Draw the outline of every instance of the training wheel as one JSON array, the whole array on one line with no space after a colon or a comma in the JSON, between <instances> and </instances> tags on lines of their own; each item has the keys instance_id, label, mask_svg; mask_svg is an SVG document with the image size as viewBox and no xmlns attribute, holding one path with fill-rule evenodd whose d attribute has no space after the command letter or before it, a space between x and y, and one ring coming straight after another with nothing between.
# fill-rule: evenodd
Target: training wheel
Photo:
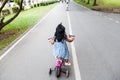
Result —
<instances>
[{"instance_id":1,"label":"training wheel","mask_svg":"<svg viewBox=\"0 0 120 80\"><path fill-rule=\"evenodd\" d=\"M50 76L52 73L52 69L50 67L49 74Z\"/></svg>"}]
</instances>

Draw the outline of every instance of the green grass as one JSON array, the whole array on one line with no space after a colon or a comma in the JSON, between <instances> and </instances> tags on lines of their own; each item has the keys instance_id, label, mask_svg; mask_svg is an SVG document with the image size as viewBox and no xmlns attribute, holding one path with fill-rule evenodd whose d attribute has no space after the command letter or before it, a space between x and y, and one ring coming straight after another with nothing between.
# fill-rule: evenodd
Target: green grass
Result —
<instances>
[{"instance_id":1,"label":"green grass","mask_svg":"<svg viewBox=\"0 0 120 80\"><path fill-rule=\"evenodd\" d=\"M14 22L12 22L3 28L1 32L2 33L10 32L11 33L12 31L13 35L11 35L4 40L1 40L0 43L0 52L2 50L7 46L18 37L29 28L33 26L33 24L34 26L36 22L37 24L38 20L39 20L49 12L56 4L52 4L47 6L42 6L34 8L24 11L21 12L18 17L14 20L12 21ZM4 19L6 20L13 16L14 15L11 15L7 16L8 17Z\"/></svg>"},{"instance_id":2,"label":"green grass","mask_svg":"<svg viewBox=\"0 0 120 80\"><path fill-rule=\"evenodd\" d=\"M93 6L93 1L95 0L90 0L90 4L84 3L79 0L73 0L76 2L80 4L89 8L99 7L106 8L112 7L113 8L120 8L120 0L97 0L97 6ZM87 0L86 1L87 3Z\"/></svg>"},{"instance_id":3,"label":"green grass","mask_svg":"<svg viewBox=\"0 0 120 80\"><path fill-rule=\"evenodd\" d=\"M21 12L17 18L12 22L4 28L4 30L13 29L21 29L26 28L31 26L37 21L41 18L53 7L54 7L54 3L53 5L46 6L42 6L35 8L31 9ZM9 18L13 15L11 15L6 18Z\"/></svg>"},{"instance_id":4,"label":"green grass","mask_svg":"<svg viewBox=\"0 0 120 80\"><path fill-rule=\"evenodd\" d=\"M120 0L103 0L104 5L108 6L109 7L120 7Z\"/></svg>"}]
</instances>

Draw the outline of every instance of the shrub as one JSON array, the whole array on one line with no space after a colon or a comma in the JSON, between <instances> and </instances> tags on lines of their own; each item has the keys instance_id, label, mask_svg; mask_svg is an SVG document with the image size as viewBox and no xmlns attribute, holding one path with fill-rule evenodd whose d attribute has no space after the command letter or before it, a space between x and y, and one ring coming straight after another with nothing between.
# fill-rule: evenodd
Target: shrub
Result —
<instances>
[{"instance_id":1,"label":"shrub","mask_svg":"<svg viewBox=\"0 0 120 80\"><path fill-rule=\"evenodd\" d=\"M38 2L37 4L38 8L40 5Z\"/></svg>"},{"instance_id":2,"label":"shrub","mask_svg":"<svg viewBox=\"0 0 120 80\"><path fill-rule=\"evenodd\" d=\"M34 7L37 7L36 3L35 5L34 3Z\"/></svg>"},{"instance_id":3,"label":"shrub","mask_svg":"<svg viewBox=\"0 0 120 80\"><path fill-rule=\"evenodd\" d=\"M41 6L45 6L56 3L57 2L59 1L48 1L46 2L41 2L40 4Z\"/></svg>"},{"instance_id":4,"label":"shrub","mask_svg":"<svg viewBox=\"0 0 120 80\"><path fill-rule=\"evenodd\" d=\"M12 6L13 13L16 13L18 11L19 7L15 6L13 8Z\"/></svg>"},{"instance_id":5,"label":"shrub","mask_svg":"<svg viewBox=\"0 0 120 80\"><path fill-rule=\"evenodd\" d=\"M34 8L34 6L32 5L29 6L32 8Z\"/></svg>"},{"instance_id":6,"label":"shrub","mask_svg":"<svg viewBox=\"0 0 120 80\"><path fill-rule=\"evenodd\" d=\"M9 15L10 13L9 9L3 9L2 11L2 15L5 16Z\"/></svg>"}]
</instances>

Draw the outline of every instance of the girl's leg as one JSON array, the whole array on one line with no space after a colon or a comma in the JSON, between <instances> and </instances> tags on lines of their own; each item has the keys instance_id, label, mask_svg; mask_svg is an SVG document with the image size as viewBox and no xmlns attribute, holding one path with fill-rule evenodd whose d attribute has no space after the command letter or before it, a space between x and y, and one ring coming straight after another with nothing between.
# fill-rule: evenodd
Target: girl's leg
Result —
<instances>
[{"instance_id":1,"label":"girl's leg","mask_svg":"<svg viewBox=\"0 0 120 80\"><path fill-rule=\"evenodd\" d=\"M65 62L68 63L69 61L69 59L66 59Z\"/></svg>"},{"instance_id":2,"label":"girl's leg","mask_svg":"<svg viewBox=\"0 0 120 80\"><path fill-rule=\"evenodd\" d=\"M71 64L69 61L69 59L68 59L65 60L65 65L68 66L72 65Z\"/></svg>"}]
</instances>

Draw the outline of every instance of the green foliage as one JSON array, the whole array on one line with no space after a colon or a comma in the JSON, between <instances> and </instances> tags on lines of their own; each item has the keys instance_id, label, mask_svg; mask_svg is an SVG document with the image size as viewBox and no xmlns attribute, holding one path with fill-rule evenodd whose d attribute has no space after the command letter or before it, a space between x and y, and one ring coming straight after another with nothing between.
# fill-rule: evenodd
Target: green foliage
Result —
<instances>
[{"instance_id":1,"label":"green foliage","mask_svg":"<svg viewBox=\"0 0 120 80\"><path fill-rule=\"evenodd\" d=\"M36 3L35 5L34 3L34 7L37 7Z\"/></svg>"},{"instance_id":2,"label":"green foliage","mask_svg":"<svg viewBox=\"0 0 120 80\"><path fill-rule=\"evenodd\" d=\"M21 0L12 0L18 4L20 4Z\"/></svg>"},{"instance_id":3,"label":"green foliage","mask_svg":"<svg viewBox=\"0 0 120 80\"><path fill-rule=\"evenodd\" d=\"M120 0L96 0L97 2L97 6L93 6L93 4L94 0L90 0L90 4L87 4L87 1L89 0L84 0L83 2L80 0L73 0L76 2L80 4L89 8L98 7L103 7L101 8L106 7L104 8L109 7L116 7L120 8Z\"/></svg>"},{"instance_id":4,"label":"green foliage","mask_svg":"<svg viewBox=\"0 0 120 80\"><path fill-rule=\"evenodd\" d=\"M34 8L34 6L32 5L29 6L32 8Z\"/></svg>"},{"instance_id":5,"label":"green foliage","mask_svg":"<svg viewBox=\"0 0 120 80\"><path fill-rule=\"evenodd\" d=\"M13 8L12 6L13 13L16 13L18 11L19 7L18 6L14 6Z\"/></svg>"},{"instance_id":6,"label":"green foliage","mask_svg":"<svg viewBox=\"0 0 120 80\"><path fill-rule=\"evenodd\" d=\"M59 1L48 1L46 2L41 2L40 4L41 6L45 6L56 3L57 2Z\"/></svg>"},{"instance_id":7,"label":"green foliage","mask_svg":"<svg viewBox=\"0 0 120 80\"><path fill-rule=\"evenodd\" d=\"M120 7L120 0L103 0L99 3L102 5L110 7Z\"/></svg>"},{"instance_id":8,"label":"green foliage","mask_svg":"<svg viewBox=\"0 0 120 80\"><path fill-rule=\"evenodd\" d=\"M2 11L2 15L5 16L9 15L10 13L11 12L7 9L3 9Z\"/></svg>"},{"instance_id":9,"label":"green foliage","mask_svg":"<svg viewBox=\"0 0 120 80\"><path fill-rule=\"evenodd\" d=\"M37 3L38 8L40 5L40 3Z\"/></svg>"}]
</instances>

